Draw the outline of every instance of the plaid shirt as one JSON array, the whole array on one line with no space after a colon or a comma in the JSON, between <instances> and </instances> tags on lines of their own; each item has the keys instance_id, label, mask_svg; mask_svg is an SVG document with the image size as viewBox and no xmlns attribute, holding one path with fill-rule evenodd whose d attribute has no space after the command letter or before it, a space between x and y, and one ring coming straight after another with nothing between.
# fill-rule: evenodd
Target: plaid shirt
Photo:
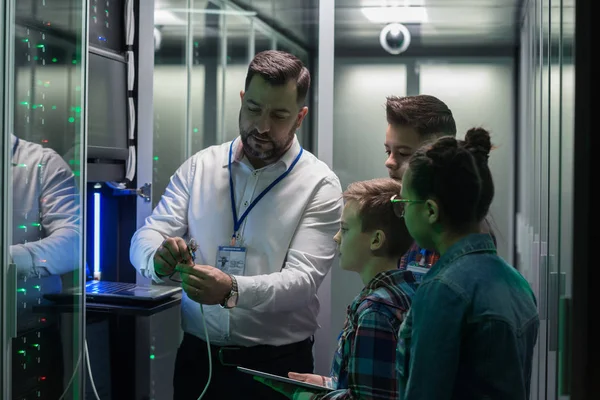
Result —
<instances>
[{"instance_id":1,"label":"plaid shirt","mask_svg":"<svg viewBox=\"0 0 600 400\"><path fill-rule=\"evenodd\" d=\"M411 299L417 287L413 277L409 272L393 270L380 273L373 278L347 309L346 322L338 340L338 347L333 360L330 382L337 390L324 394L315 394L311 399L333 399L337 400L356 399L397 399L399 395L396 367L397 334L404 317L410 306Z\"/></svg>"},{"instance_id":2,"label":"plaid shirt","mask_svg":"<svg viewBox=\"0 0 600 400\"><path fill-rule=\"evenodd\" d=\"M425 268L429 268L433 265L439 260L440 256L437 252L430 250L423 249L418 246L416 242L413 242L412 246L409 249L401 258L398 267L401 270L406 270L411 262L413 262L420 266Z\"/></svg>"},{"instance_id":3,"label":"plaid shirt","mask_svg":"<svg viewBox=\"0 0 600 400\"><path fill-rule=\"evenodd\" d=\"M440 254L434 251L421 248L416 242L414 242L409 249L401 258L398 264L398 268L401 270L407 270L410 264L411 265L417 266L428 269L432 267L440 258ZM489 232L495 245L497 245L496 235L490 230Z\"/></svg>"}]
</instances>

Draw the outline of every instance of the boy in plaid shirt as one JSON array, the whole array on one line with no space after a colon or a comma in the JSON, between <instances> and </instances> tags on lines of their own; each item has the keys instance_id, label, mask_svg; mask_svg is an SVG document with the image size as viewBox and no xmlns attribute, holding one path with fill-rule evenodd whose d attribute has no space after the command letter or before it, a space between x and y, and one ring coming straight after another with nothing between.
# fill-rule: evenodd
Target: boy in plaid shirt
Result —
<instances>
[{"instance_id":1,"label":"boy in plaid shirt","mask_svg":"<svg viewBox=\"0 0 600 400\"><path fill-rule=\"evenodd\" d=\"M406 251L412 242L403 221L394 215L394 208L390 199L400 193L401 184L391 179L375 179L351 184L343 194L345 202L340 229L333 239L338 243L340 266L344 270L356 272L362 277L365 287L348 308L345 325L339 337L330 376L290 373L290 378L335 389L334 391L318 393L290 385L259 379L292 399L391 399L397 399L399 395L395 359L399 328L407 311L416 288L415 281L411 273L397 269L397 261Z\"/></svg>"}]
</instances>

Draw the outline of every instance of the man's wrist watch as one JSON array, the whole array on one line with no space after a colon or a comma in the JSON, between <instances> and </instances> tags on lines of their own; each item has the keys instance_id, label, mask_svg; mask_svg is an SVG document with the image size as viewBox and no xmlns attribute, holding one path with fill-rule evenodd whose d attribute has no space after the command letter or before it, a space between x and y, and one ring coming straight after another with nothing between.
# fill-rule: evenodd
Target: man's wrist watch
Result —
<instances>
[{"instance_id":1,"label":"man's wrist watch","mask_svg":"<svg viewBox=\"0 0 600 400\"><path fill-rule=\"evenodd\" d=\"M222 303L220 304L222 308L227 308L227 309L235 307L237 305L238 293L238 287L236 278L232 275L229 275L231 279L232 283L232 286L230 291L226 296Z\"/></svg>"}]
</instances>

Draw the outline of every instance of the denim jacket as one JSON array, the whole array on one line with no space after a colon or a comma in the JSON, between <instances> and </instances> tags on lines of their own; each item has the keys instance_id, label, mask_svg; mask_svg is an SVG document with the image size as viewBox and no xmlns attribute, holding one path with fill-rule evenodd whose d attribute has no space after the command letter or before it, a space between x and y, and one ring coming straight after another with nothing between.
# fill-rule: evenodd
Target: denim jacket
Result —
<instances>
[{"instance_id":1,"label":"denim jacket","mask_svg":"<svg viewBox=\"0 0 600 400\"><path fill-rule=\"evenodd\" d=\"M425 276L413 299L412 307L400 329L398 345L397 364L400 398L409 400L486 399L527 400L529 396L533 352L539 330L539 319L535 297L527 281L511 266L498 256L490 234L472 234L452 245Z\"/></svg>"}]
</instances>

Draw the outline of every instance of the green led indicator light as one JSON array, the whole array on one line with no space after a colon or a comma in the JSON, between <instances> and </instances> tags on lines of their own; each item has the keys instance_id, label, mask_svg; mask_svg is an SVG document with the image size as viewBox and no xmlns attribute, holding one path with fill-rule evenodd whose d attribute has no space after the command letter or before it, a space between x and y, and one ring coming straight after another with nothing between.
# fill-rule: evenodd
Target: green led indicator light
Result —
<instances>
[{"instance_id":1,"label":"green led indicator light","mask_svg":"<svg viewBox=\"0 0 600 400\"><path fill-rule=\"evenodd\" d=\"M56 63L58 61L57 58L52 58L52 62Z\"/></svg>"},{"instance_id":2,"label":"green led indicator light","mask_svg":"<svg viewBox=\"0 0 600 400\"><path fill-rule=\"evenodd\" d=\"M27 39L22 39L23 42L29 42L29 39L25 38Z\"/></svg>"},{"instance_id":3,"label":"green led indicator light","mask_svg":"<svg viewBox=\"0 0 600 400\"><path fill-rule=\"evenodd\" d=\"M77 64L77 60L72 60L72 64Z\"/></svg>"},{"instance_id":4,"label":"green led indicator light","mask_svg":"<svg viewBox=\"0 0 600 400\"><path fill-rule=\"evenodd\" d=\"M155 355L153 353L151 356L150 354L150 359L153 360L155 359Z\"/></svg>"},{"instance_id":5,"label":"green led indicator light","mask_svg":"<svg viewBox=\"0 0 600 400\"><path fill-rule=\"evenodd\" d=\"M37 285L35 285L34 288L38 290L41 290L41 286Z\"/></svg>"},{"instance_id":6,"label":"green led indicator light","mask_svg":"<svg viewBox=\"0 0 600 400\"><path fill-rule=\"evenodd\" d=\"M32 223L31 225L35 227L38 227L42 225L39 223Z\"/></svg>"},{"instance_id":7,"label":"green led indicator light","mask_svg":"<svg viewBox=\"0 0 600 400\"><path fill-rule=\"evenodd\" d=\"M39 348L40 345L38 344L32 344L32 347Z\"/></svg>"},{"instance_id":8,"label":"green led indicator light","mask_svg":"<svg viewBox=\"0 0 600 400\"><path fill-rule=\"evenodd\" d=\"M195 133L199 132L198 131L198 128L194 128L193 131Z\"/></svg>"},{"instance_id":9,"label":"green led indicator light","mask_svg":"<svg viewBox=\"0 0 600 400\"><path fill-rule=\"evenodd\" d=\"M159 157L158 156L154 156L154 161L158 161L159 159Z\"/></svg>"},{"instance_id":10,"label":"green led indicator light","mask_svg":"<svg viewBox=\"0 0 600 400\"><path fill-rule=\"evenodd\" d=\"M21 229L27 229L27 226L25 225L19 225L18 228Z\"/></svg>"},{"instance_id":11,"label":"green led indicator light","mask_svg":"<svg viewBox=\"0 0 600 400\"><path fill-rule=\"evenodd\" d=\"M26 164L22 163L18 164L17 163L17 167L19 167L26 168L27 166Z\"/></svg>"},{"instance_id":12,"label":"green led indicator light","mask_svg":"<svg viewBox=\"0 0 600 400\"><path fill-rule=\"evenodd\" d=\"M26 105L30 104L26 101L23 101L19 103L22 105Z\"/></svg>"},{"instance_id":13,"label":"green led indicator light","mask_svg":"<svg viewBox=\"0 0 600 400\"><path fill-rule=\"evenodd\" d=\"M70 117L68 120L68 122L73 123L75 121L74 117Z\"/></svg>"},{"instance_id":14,"label":"green led indicator light","mask_svg":"<svg viewBox=\"0 0 600 400\"><path fill-rule=\"evenodd\" d=\"M39 44L35 47L39 48L43 48L46 46L43 44Z\"/></svg>"},{"instance_id":15,"label":"green led indicator light","mask_svg":"<svg viewBox=\"0 0 600 400\"><path fill-rule=\"evenodd\" d=\"M24 288L19 288L18 287L17 292L22 293L26 293L26 289Z\"/></svg>"},{"instance_id":16,"label":"green led indicator light","mask_svg":"<svg viewBox=\"0 0 600 400\"><path fill-rule=\"evenodd\" d=\"M56 104L55 106L54 104L52 107L52 110L56 110L57 108Z\"/></svg>"}]
</instances>

